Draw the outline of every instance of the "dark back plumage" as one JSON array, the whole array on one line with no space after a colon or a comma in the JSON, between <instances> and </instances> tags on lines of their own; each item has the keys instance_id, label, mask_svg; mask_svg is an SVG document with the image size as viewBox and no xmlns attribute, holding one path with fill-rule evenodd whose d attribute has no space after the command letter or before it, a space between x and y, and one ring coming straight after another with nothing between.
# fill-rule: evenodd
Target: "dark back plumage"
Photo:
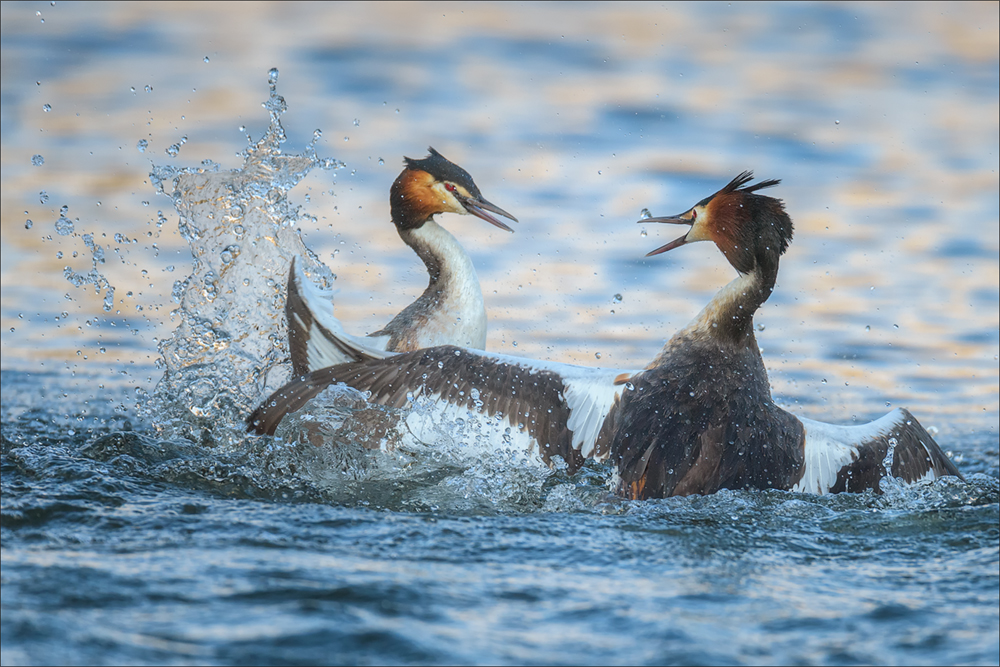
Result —
<instances>
[{"instance_id":1,"label":"dark back plumage","mask_svg":"<svg viewBox=\"0 0 1000 667\"><path fill-rule=\"evenodd\" d=\"M618 421L611 444L611 458L618 466L621 494L634 499L713 493L723 488L789 488L801 477L803 432L801 422L774 404L763 363L755 343L737 350L708 341L692 341L680 346L658 366L631 378L636 390L625 393L618 410Z\"/></svg>"}]
</instances>

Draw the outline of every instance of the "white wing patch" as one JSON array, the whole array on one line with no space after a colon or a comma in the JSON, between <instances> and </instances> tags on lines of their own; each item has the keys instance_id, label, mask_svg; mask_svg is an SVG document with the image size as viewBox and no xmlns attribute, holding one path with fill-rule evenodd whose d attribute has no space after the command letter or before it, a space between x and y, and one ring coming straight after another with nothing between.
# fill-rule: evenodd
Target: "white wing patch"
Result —
<instances>
[{"instance_id":1,"label":"white wing patch","mask_svg":"<svg viewBox=\"0 0 1000 667\"><path fill-rule=\"evenodd\" d=\"M836 483L838 474L842 468L857 460L861 447L875 439L888 436L893 429L898 426L903 417L902 411L897 409L883 417L867 424L852 426L832 425L799 417L805 429L805 468L802 477L792 490L799 492L826 494Z\"/></svg>"},{"instance_id":2,"label":"white wing patch","mask_svg":"<svg viewBox=\"0 0 1000 667\"><path fill-rule=\"evenodd\" d=\"M301 267L302 263L297 261L293 277L299 294L312 317L312 322L307 333L307 358L309 370L313 371L331 366L350 362L356 359L344 353L343 348L353 350L364 356L383 358L391 355L384 349L390 340L388 336L369 338L361 338L347 334L334 314L333 305L334 291L321 289L307 278ZM294 313L299 330L306 331L303 319L296 313Z\"/></svg>"},{"instance_id":3,"label":"white wing patch","mask_svg":"<svg viewBox=\"0 0 1000 667\"><path fill-rule=\"evenodd\" d=\"M434 396L415 396L410 409L400 425L400 430L403 436L409 435L424 445L444 447L454 456L467 449L475 456L486 454L491 455L503 452L520 452L539 464L544 465L536 442L527 433L512 426L507 418L489 417L479 412L439 400Z\"/></svg>"},{"instance_id":4,"label":"white wing patch","mask_svg":"<svg viewBox=\"0 0 1000 667\"><path fill-rule=\"evenodd\" d=\"M613 404L632 385L626 384L616 384L615 380L623 375L632 376L641 371L623 371L616 369L592 368L554 362L534 360L464 348L463 353L476 355L500 364L505 363L518 368L528 375L548 372L560 379L563 385L562 397L570 411L566 426L572 433L572 447L588 458L594 456L597 439ZM525 415L505 415L502 420L511 428L514 437L523 431L519 426L523 424ZM558 406L536 405L531 407L538 420L545 419L548 412ZM443 387L428 386L428 391L434 400L441 401ZM524 441L528 447L538 448L539 444L534 438L514 438L519 441ZM609 453L603 452L597 458L603 460Z\"/></svg>"},{"instance_id":5,"label":"white wing patch","mask_svg":"<svg viewBox=\"0 0 1000 667\"><path fill-rule=\"evenodd\" d=\"M562 376L565 386L564 397L570 410L570 416L567 426L573 432L572 447L588 458L594 455L597 438L613 404L629 386L622 384L616 385L615 380L622 373L603 369L583 369L572 367L570 368L589 371L573 377ZM609 452L602 452L598 458L602 459L607 458Z\"/></svg>"}]
</instances>

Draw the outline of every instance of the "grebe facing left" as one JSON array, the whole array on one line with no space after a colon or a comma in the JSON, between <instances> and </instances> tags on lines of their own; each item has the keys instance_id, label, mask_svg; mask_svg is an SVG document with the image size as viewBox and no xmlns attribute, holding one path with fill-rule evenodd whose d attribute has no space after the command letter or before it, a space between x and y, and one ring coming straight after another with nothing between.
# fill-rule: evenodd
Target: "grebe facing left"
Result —
<instances>
[{"instance_id":1,"label":"grebe facing left","mask_svg":"<svg viewBox=\"0 0 1000 667\"><path fill-rule=\"evenodd\" d=\"M781 489L822 494L878 488L886 474L908 483L960 473L909 411L898 409L867 425L837 426L796 417L775 404L754 333L753 315L774 289L780 258L792 239L793 226L781 200L756 193L780 183L775 179L751 185L752 174L745 171L716 193L679 215L639 221L691 225L687 234L649 254L657 254L697 241L713 241L738 273L686 328L674 335L645 370L619 372L523 359L446 346L319 370L286 385L254 412L248 420L251 430L270 433L285 413L296 410L333 381L371 392L371 401L401 407L420 392L440 402L503 417L513 428L525 428L543 461L561 455L573 472L586 457L611 460L617 471L617 492L633 499L712 493L721 489Z\"/></svg>"},{"instance_id":2,"label":"grebe facing left","mask_svg":"<svg viewBox=\"0 0 1000 667\"><path fill-rule=\"evenodd\" d=\"M431 147L426 158L418 160L404 157L404 168L390 188L391 218L401 238L423 260L429 275L429 284L422 294L380 330L363 337L347 334L333 313L332 294L319 289L305 276L300 263L292 262L287 285L286 313L294 375L298 376L328 366L369 357L383 357L390 352L406 352L437 345L452 344L478 349L485 348L487 319L480 286L471 258L454 237L433 219L439 213L472 214L506 231L514 231L493 214L517 221L513 216L485 199L468 172L451 162Z\"/></svg>"}]
</instances>

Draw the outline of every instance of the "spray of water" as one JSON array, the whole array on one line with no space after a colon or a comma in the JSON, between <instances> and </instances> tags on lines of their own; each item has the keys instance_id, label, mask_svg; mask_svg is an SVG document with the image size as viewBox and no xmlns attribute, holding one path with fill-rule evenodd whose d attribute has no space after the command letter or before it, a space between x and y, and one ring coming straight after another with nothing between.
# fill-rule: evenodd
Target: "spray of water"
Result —
<instances>
[{"instance_id":1,"label":"spray of water","mask_svg":"<svg viewBox=\"0 0 1000 667\"><path fill-rule=\"evenodd\" d=\"M344 165L335 159L317 157L315 144L321 135L319 129L301 153L286 153L281 149L286 137L280 120L288 105L277 92L278 70L269 71L270 96L264 104L270 115L270 124L264 135L243 152L243 167L225 172L208 160L198 168L155 167L150 175L155 188L171 199L179 217L179 231L190 245L193 263L191 275L174 285L175 299L179 299L179 326L159 346L164 371L145 414L163 436L215 442L243 439L243 419L259 400L287 380L289 371L286 328L283 313L285 281L293 256L305 257L305 272L327 289L336 278L302 242L299 225L314 220L288 198L289 191L313 169L335 169Z\"/></svg>"},{"instance_id":2,"label":"spray of water","mask_svg":"<svg viewBox=\"0 0 1000 667\"><path fill-rule=\"evenodd\" d=\"M315 220L289 199L289 191L314 169L337 169L343 163L316 155L319 130L299 154L282 151L286 136L280 120L288 105L277 92L278 70L269 72L270 94L265 104L271 125L257 142L249 138L242 167L227 172L208 159L198 167L154 166L150 180L160 193L170 198L178 215L178 230L191 248L192 266L189 276L175 283L172 292L179 321L174 331L159 344L163 374L140 414L156 431L155 441L143 434L120 435L94 443L92 456L103 459L152 451L156 461L173 452L155 466L158 479L255 497L301 498L424 510L448 507L486 513L500 508L524 511L540 507L550 489L566 486L564 502L580 503L580 493L606 495L604 476L596 471L579 492L561 470L552 475L518 438L524 434L474 413L439 414L427 400L415 400L409 412L369 404L360 392L334 385L284 421L273 438L247 437L244 419L260 401L284 384L291 374L284 309L287 276L291 260L298 256L309 278L328 290L336 277L303 243L299 226ZM91 277L68 275L75 282L109 286L94 272ZM96 265L103 248L93 250Z\"/></svg>"}]
</instances>

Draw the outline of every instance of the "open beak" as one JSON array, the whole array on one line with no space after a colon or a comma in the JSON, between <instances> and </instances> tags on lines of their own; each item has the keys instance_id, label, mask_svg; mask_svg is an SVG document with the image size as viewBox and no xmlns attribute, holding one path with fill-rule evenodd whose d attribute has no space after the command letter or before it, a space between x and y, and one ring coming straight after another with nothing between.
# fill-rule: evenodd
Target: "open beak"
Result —
<instances>
[{"instance_id":1,"label":"open beak","mask_svg":"<svg viewBox=\"0 0 1000 667\"><path fill-rule=\"evenodd\" d=\"M681 217L691 212L685 212L685 213L673 216L645 218L636 222L640 223L664 223L693 225L693 220ZM668 251L688 243L687 233L671 242L647 253L646 257L657 255Z\"/></svg>"},{"instance_id":2,"label":"open beak","mask_svg":"<svg viewBox=\"0 0 1000 667\"><path fill-rule=\"evenodd\" d=\"M456 197L469 213L478 217L506 231L513 232L514 230L497 218L490 214L494 213L507 218L515 222L518 222L516 218L504 210L484 199L462 196L457 193L454 193Z\"/></svg>"}]
</instances>

